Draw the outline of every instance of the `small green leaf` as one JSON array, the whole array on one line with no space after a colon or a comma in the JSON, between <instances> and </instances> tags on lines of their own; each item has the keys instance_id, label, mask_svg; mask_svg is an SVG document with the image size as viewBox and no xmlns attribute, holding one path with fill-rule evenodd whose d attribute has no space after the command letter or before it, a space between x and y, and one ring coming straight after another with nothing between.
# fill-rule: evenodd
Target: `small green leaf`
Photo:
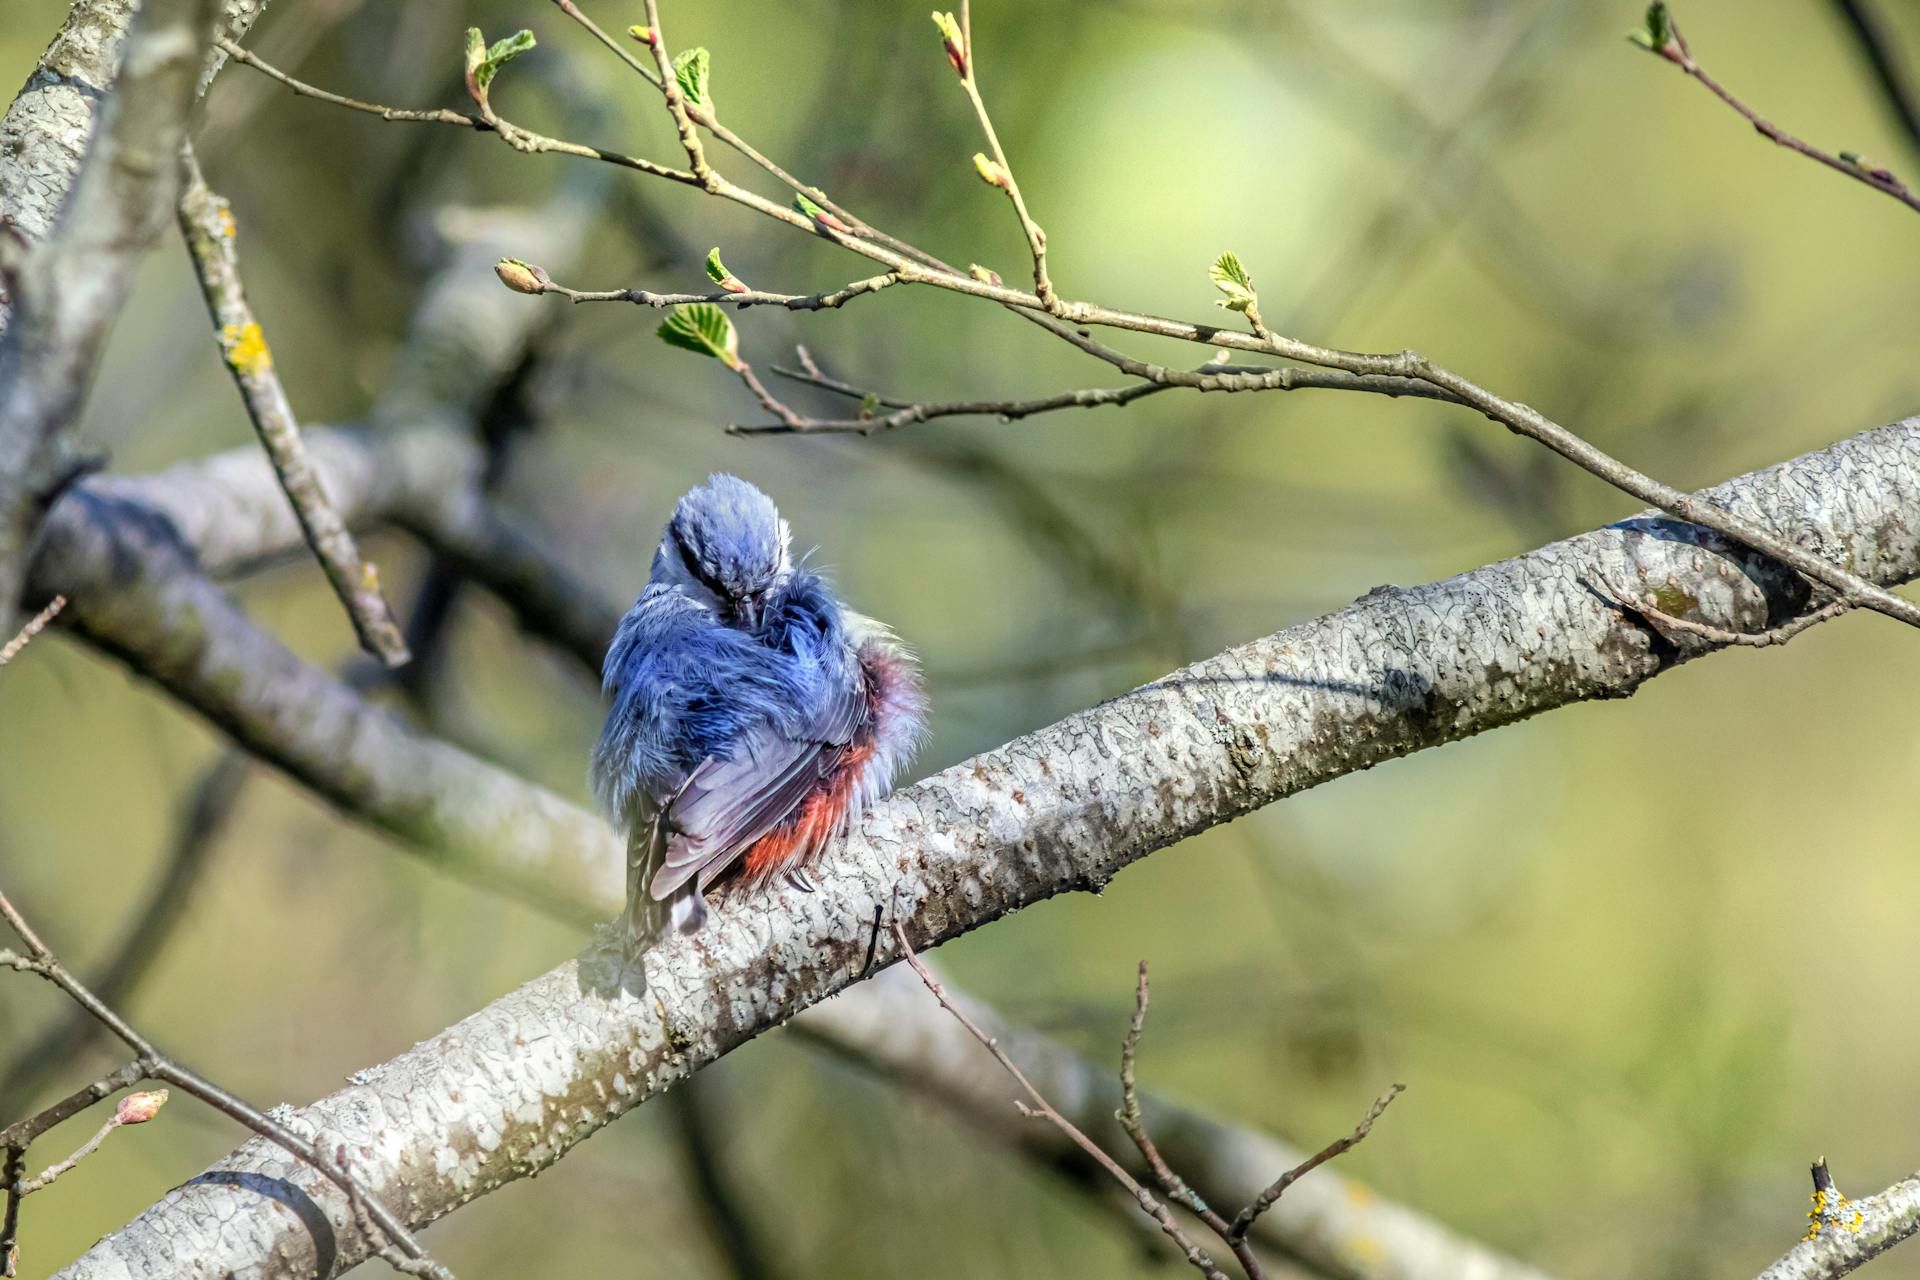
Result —
<instances>
[{"instance_id":1,"label":"small green leaf","mask_svg":"<svg viewBox=\"0 0 1920 1280\"><path fill-rule=\"evenodd\" d=\"M668 345L719 359L733 369L739 366L737 333L730 319L716 306L704 302L676 307L656 332Z\"/></svg>"},{"instance_id":2,"label":"small green leaf","mask_svg":"<svg viewBox=\"0 0 1920 1280\"><path fill-rule=\"evenodd\" d=\"M876 392L869 391L862 398L860 410L858 415L861 420L867 420L873 418L879 407L879 399Z\"/></svg>"},{"instance_id":3,"label":"small green leaf","mask_svg":"<svg viewBox=\"0 0 1920 1280\"><path fill-rule=\"evenodd\" d=\"M818 220L824 216L824 211L819 205L802 193L796 193L793 202L793 208L812 219Z\"/></svg>"},{"instance_id":4,"label":"small green leaf","mask_svg":"<svg viewBox=\"0 0 1920 1280\"><path fill-rule=\"evenodd\" d=\"M1671 39L1671 24L1667 6L1664 0L1655 0L1648 6L1645 17L1647 35L1654 48L1664 48Z\"/></svg>"},{"instance_id":5,"label":"small green leaf","mask_svg":"<svg viewBox=\"0 0 1920 1280\"><path fill-rule=\"evenodd\" d=\"M724 265L720 256L720 251L716 245L710 252L706 259L705 270L711 280L718 284L724 283L732 274Z\"/></svg>"},{"instance_id":6,"label":"small green leaf","mask_svg":"<svg viewBox=\"0 0 1920 1280\"><path fill-rule=\"evenodd\" d=\"M673 58L672 63L676 78L687 102L695 106L708 106L708 88L710 64L710 55L705 47L696 47L681 52Z\"/></svg>"},{"instance_id":7,"label":"small green leaf","mask_svg":"<svg viewBox=\"0 0 1920 1280\"><path fill-rule=\"evenodd\" d=\"M1672 38L1672 27L1669 13L1663 0L1656 0L1647 7L1643 28L1628 33L1629 40L1643 48L1656 53L1664 53Z\"/></svg>"},{"instance_id":8,"label":"small green leaf","mask_svg":"<svg viewBox=\"0 0 1920 1280\"><path fill-rule=\"evenodd\" d=\"M1257 295L1250 277L1234 253L1227 251L1218 256L1209 270L1209 278L1226 297L1217 304L1230 310L1243 312L1257 303Z\"/></svg>"},{"instance_id":9,"label":"small green leaf","mask_svg":"<svg viewBox=\"0 0 1920 1280\"><path fill-rule=\"evenodd\" d=\"M479 28L468 28L466 35L465 63L469 89L479 104L486 105L490 85L502 66L519 55L535 48L536 41L532 31L524 29L488 46Z\"/></svg>"}]
</instances>

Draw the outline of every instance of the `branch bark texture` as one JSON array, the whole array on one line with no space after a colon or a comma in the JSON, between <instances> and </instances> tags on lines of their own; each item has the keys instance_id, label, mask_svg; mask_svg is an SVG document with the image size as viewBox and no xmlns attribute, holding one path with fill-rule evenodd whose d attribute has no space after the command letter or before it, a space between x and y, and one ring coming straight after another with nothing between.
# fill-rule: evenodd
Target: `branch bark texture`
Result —
<instances>
[{"instance_id":1,"label":"branch bark texture","mask_svg":"<svg viewBox=\"0 0 1920 1280\"><path fill-rule=\"evenodd\" d=\"M117 318L136 267L170 215L179 180L175 156L183 139L214 22L214 0L146 0L127 28L124 63L101 113L99 127L47 240L21 253L11 241L6 280L15 320L0 337L0 613L11 617L41 515L70 467L67 443L112 323ZM67 27L97 60L104 37L97 29Z\"/></svg>"},{"instance_id":2,"label":"branch bark texture","mask_svg":"<svg viewBox=\"0 0 1920 1280\"><path fill-rule=\"evenodd\" d=\"M133 0L76 0L66 20L0 121L0 214L28 242L38 242L48 235L80 170L100 108L114 82L130 22L137 7ZM265 7L265 0L222 0L221 30L229 39L241 39ZM200 87L202 93L227 56L216 47L203 65ZM0 300L0 334L7 328L10 306Z\"/></svg>"},{"instance_id":3,"label":"branch bark texture","mask_svg":"<svg viewBox=\"0 0 1920 1280\"><path fill-rule=\"evenodd\" d=\"M1692 526L1643 516L1433 585L1377 590L1342 611L1238 647L951 768L893 796L817 870L815 894L786 890L722 903L701 935L668 939L643 958L645 976L621 970L612 937L296 1114L291 1127L349 1145L363 1181L417 1225L549 1165L614 1118L748 1040L865 976L870 945L882 967L898 957L878 921L903 919L916 946L931 946L1058 892L1098 888L1131 861L1254 808L1359 769L1581 700L1624 696L1682 660L1720 647L1701 637L1663 638L1611 601L1609 589L1660 596L1663 610L1731 630L1756 630L1809 607L1805 582ZM308 1275L322 1257L350 1265L358 1248L346 1197L270 1144L253 1142L168 1196L62 1273L65 1277ZM1881 584L1901 583L1920 572L1920 419L1911 419L1709 490L1707 498ZM350 748L333 767L360 767Z\"/></svg>"}]
</instances>

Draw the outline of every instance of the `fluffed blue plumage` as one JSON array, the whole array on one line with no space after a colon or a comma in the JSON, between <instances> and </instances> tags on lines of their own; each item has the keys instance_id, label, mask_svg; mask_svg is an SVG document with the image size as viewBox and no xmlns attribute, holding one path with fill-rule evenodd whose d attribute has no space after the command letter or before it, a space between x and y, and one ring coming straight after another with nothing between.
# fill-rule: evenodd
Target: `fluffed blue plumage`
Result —
<instances>
[{"instance_id":1,"label":"fluffed blue plumage","mask_svg":"<svg viewBox=\"0 0 1920 1280\"><path fill-rule=\"evenodd\" d=\"M704 892L740 861L751 879L785 871L796 886L808 887L798 868L887 790L921 738L925 709L913 660L883 627L843 607L820 575L789 560L787 524L760 490L731 476L718 475L680 499L653 560L651 581L622 621L605 661L603 685L612 705L591 767L595 794L611 818L628 833L630 862L628 941L630 955L661 928L660 902L682 928L697 928L704 917Z\"/></svg>"}]
</instances>

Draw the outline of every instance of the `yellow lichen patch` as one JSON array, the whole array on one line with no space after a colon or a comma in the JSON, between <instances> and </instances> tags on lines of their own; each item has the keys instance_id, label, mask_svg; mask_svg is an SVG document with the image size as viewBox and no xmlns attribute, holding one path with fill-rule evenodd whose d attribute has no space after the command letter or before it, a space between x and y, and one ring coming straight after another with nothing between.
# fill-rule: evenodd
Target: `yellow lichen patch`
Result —
<instances>
[{"instance_id":1,"label":"yellow lichen patch","mask_svg":"<svg viewBox=\"0 0 1920 1280\"><path fill-rule=\"evenodd\" d=\"M243 376L259 376L272 368L272 357L260 326L252 321L243 325L229 324L223 327L222 342L229 364Z\"/></svg>"},{"instance_id":2,"label":"yellow lichen patch","mask_svg":"<svg viewBox=\"0 0 1920 1280\"><path fill-rule=\"evenodd\" d=\"M1864 1213L1852 1206L1852 1202L1836 1190L1817 1190L1812 1193L1810 1198L1814 1208L1807 1214L1811 1225L1802 1240L1816 1239L1823 1226L1830 1224L1843 1227L1852 1233L1858 1233L1864 1228Z\"/></svg>"},{"instance_id":3,"label":"yellow lichen patch","mask_svg":"<svg viewBox=\"0 0 1920 1280\"><path fill-rule=\"evenodd\" d=\"M226 202L222 201L218 206L217 210L221 232L226 239L231 240L237 236L237 226L230 207Z\"/></svg>"}]
</instances>

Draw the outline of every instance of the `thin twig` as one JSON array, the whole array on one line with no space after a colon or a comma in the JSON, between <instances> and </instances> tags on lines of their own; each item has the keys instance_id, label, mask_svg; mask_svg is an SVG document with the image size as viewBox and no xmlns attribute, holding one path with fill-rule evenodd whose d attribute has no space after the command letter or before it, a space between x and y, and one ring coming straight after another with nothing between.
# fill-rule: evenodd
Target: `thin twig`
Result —
<instances>
[{"instance_id":1,"label":"thin twig","mask_svg":"<svg viewBox=\"0 0 1920 1280\"><path fill-rule=\"evenodd\" d=\"M1148 1133L1140 1103L1136 1075L1137 1055L1150 995L1147 961L1143 960L1139 964L1134 1013L1123 1041L1120 1074L1123 1102L1116 1117L1169 1197L1193 1213L1233 1251L1249 1280L1263 1280L1264 1270L1250 1242L1243 1236L1233 1236L1229 1223L1172 1169Z\"/></svg>"},{"instance_id":2,"label":"thin twig","mask_svg":"<svg viewBox=\"0 0 1920 1280\"><path fill-rule=\"evenodd\" d=\"M531 153L552 153L605 162L680 183L697 186L701 183L692 173L619 152L568 142L527 130L500 118L445 109L412 110L368 102L324 90L295 78L223 36L215 42L229 56L283 84L296 94L394 122L443 124L498 134L516 149Z\"/></svg>"},{"instance_id":3,"label":"thin twig","mask_svg":"<svg viewBox=\"0 0 1920 1280\"><path fill-rule=\"evenodd\" d=\"M809 429L808 419L774 396L754 371L748 362L736 358L731 363L732 369L764 408L776 417L784 430L795 432L803 432Z\"/></svg>"},{"instance_id":4,"label":"thin twig","mask_svg":"<svg viewBox=\"0 0 1920 1280\"><path fill-rule=\"evenodd\" d=\"M46 1188L99 1148L114 1130L132 1124L142 1123L151 1118L167 1100L168 1091L164 1089L142 1094L134 1094L122 1100L116 1112L92 1137L65 1159L49 1167L36 1177L9 1184L8 1193L22 1198Z\"/></svg>"},{"instance_id":5,"label":"thin twig","mask_svg":"<svg viewBox=\"0 0 1920 1280\"><path fill-rule=\"evenodd\" d=\"M961 86L973 108L1026 239L1032 259L1036 295L1041 307L1055 313L1061 305L1047 271L1047 236L1028 209L1017 178L998 137L977 83L977 56L971 33L970 0L962 0L960 18L962 54L959 70Z\"/></svg>"},{"instance_id":6,"label":"thin twig","mask_svg":"<svg viewBox=\"0 0 1920 1280\"><path fill-rule=\"evenodd\" d=\"M798 433L845 433L865 435L950 416L992 415L1006 422L1062 409L1122 406L1167 389L1173 384L1148 382L1122 388L1073 390L1046 397L1023 400L979 400L944 402L913 402L878 396L844 382L814 372L775 365L775 374L895 411L885 414L870 414L848 419L825 419L805 417L796 425L785 422L729 425L728 434L743 435Z\"/></svg>"},{"instance_id":7,"label":"thin twig","mask_svg":"<svg viewBox=\"0 0 1920 1280\"><path fill-rule=\"evenodd\" d=\"M646 42L652 52L660 78L659 85L666 107L674 122L691 170L700 184L712 190L717 177L706 158L697 128L688 113L688 103L667 50L659 14L658 0L645 0L647 31Z\"/></svg>"},{"instance_id":8,"label":"thin twig","mask_svg":"<svg viewBox=\"0 0 1920 1280\"><path fill-rule=\"evenodd\" d=\"M895 922L891 929L905 959L940 1004L1001 1064L1031 1101L1031 1106L1016 1102L1024 1114L1045 1119L1061 1131L1114 1178L1160 1225L1161 1229L1179 1247L1189 1263L1211 1280L1228 1280L1202 1248L1191 1239L1170 1210L1122 1166L1053 1107L998 1044L949 999L941 985L915 953L900 922Z\"/></svg>"},{"instance_id":9,"label":"thin twig","mask_svg":"<svg viewBox=\"0 0 1920 1280\"><path fill-rule=\"evenodd\" d=\"M1259 1216L1271 1208L1294 1183L1326 1162L1349 1150L1363 1140L1389 1105L1405 1089L1404 1085L1396 1083L1376 1100L1351 1134L1337 1140L1284 1174L1258 1196L1237 1216L1230 1229L1233 1238L1243 1238Z\"/></svg>"},{"instance_id":10,"label":"thin twig","mask_svg":"<svg viewBox=\"0 0 1920 1280\"><path fill-rule=\"evenodd\" d=\"M1695 60L1677 23L1668 15L1669 38L1666 44L1655 51L1701 84L1746 120L1758 132L1776 144L1798 153L1887 195L1920 213L1920 198L1889 170L1859 160L1830 153L1788 132L1759 114L1723 86Z\"/></svg>"},{"instance_id":11,"label":"thin twig","mask_svg":"<svg viewBox=\"0 0 1920 1280\"><path fill-rule=\"evenodd\" d=\"M1778 625L1758 632L1734 631L1666 612L1655 604L1609 586L1608 590L1619 607L1642 617L1662 632L1670 629L1686 632L1718 645L1765 648L1784 644L1812 627L1831 620L1849 611L1852 606L1846 600L1834 600L1817 609Z\"/></svg>"},{"instance_id":12,"label":"thin twig","mask_svg":"<svg viewBox=\"0 0 1920 1280\"><path fill-rule=\"evenodd\" d=\"M882 290L900 282L897 273L889 272L855 281L837 289L804 295L783 294L751 290L742 292L718 291L703 293L658 293L636 288L598 291L576 290L548 279L534 281L524 292L562 296L576 303L603 302L623 302L659 309L675 306L702 303L749 308L755 306L780 306L792 311L811 311L837 309L855 298Z\"/></svg>"},{"instance_id":13,"label":"thin twig","mask_svg":"<svg viewBox=\"0 0 1920 1280\"><path fill-rule=\"evenodd\" d=\"M41 611L23 625L13 638L0 648L0 667L7 665L57 616L67 603L66 596L56 595Z\"/></svg>"},{"instance_id":14,"label":"thin twig","mask_svg":"<svg viewBox=\"0 0 1920 1280\"><path fill-rule=\"evenodd\" d=\"M440 1280L453 1280L452 1272L433 1259L392 1212L342 1169L336 1168L309 1142L234 1095L163 1054L115 1011L106 1005L64 967L4 894L0 891L0 915L28 947L29 956L0 949L0 965L35 973L53 984L133 1050L145 1076L175 1086L272 1141L334 1182L349 1198L362 1197L368 1213L385 1237L409 1259L421 1265L408 1270ZM15 1207L9 1203L8 1219L15 1218Z\"/></svg>"},{"instance_id":15,"label":"thin twig","mask_svg":"<svg viewBox=\"0 0 1920 1280\"><path fill-rule=\"evenodd\" d=\"M293 408L278 375L262 329L248 303L239 274L235 223L228 201L209 189L190 142L181 149L183 187L177 217L214 325L223 358L280 485L294 512L307 542L351 620L363 648L390 668L405 664L410 656L402 631L380 589L376 566L363 558L308 455Z\"/></svg>"}]
</instances>

